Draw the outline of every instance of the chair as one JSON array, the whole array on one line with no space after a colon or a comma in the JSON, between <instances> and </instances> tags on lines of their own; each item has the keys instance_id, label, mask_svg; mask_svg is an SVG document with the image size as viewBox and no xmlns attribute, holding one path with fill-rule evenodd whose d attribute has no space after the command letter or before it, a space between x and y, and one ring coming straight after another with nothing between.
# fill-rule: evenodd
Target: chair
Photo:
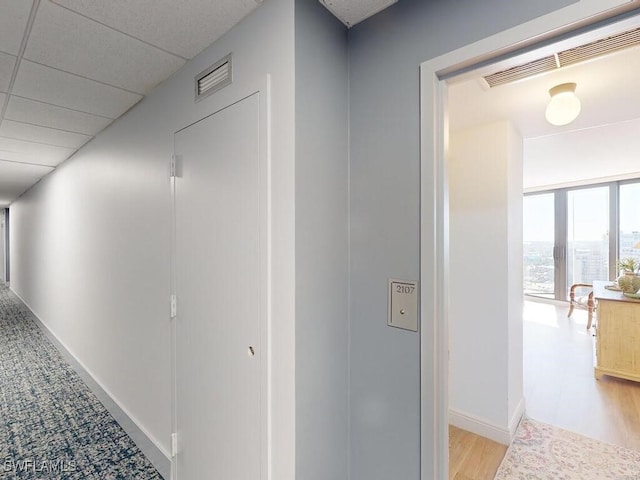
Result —
<instances>
[{"instance_id":1,"label":"chair","mask_svg":"<svg viewBox=\"0 0 640 480\"><path fill-rule=\"evenodd\" d=\"M575 283L570 288L570 306L568 314L568 318L572 315L574 308L580 308L588 311L588 318L587 329L591 328L594 313L596 308L592 290L590 290L587 296L580 296L576 297L576 288L593 288L592 284L584 283Z\"/></svg>"}]
</instances>

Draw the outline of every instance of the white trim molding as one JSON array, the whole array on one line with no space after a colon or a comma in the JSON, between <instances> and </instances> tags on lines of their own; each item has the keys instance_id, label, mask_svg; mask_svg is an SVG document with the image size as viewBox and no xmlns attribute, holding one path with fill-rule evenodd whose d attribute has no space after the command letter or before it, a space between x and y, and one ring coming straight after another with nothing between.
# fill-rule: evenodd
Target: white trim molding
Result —
<instances>
[{"instance_id":1,"label":"white trim molding","mask_svg":"<svg viewBox=\"0 0 640 480\"><path fill-rule=\"evenodd\" d=\"M460 411L451 407L449 410L449 423L454 426L464 430L494 441L504 445L509 445L511 441L510 433L508 428L501 427L478 417L472 414Z\"/></svg>"},{"instance_id":2,"label":"white trim molding","mask_svg":"<svg viewBox=\"0 0 640 480\"><path fill-rule=\"evenodd\" d=\"M525 413L525 402L523 397L519 402L509 422L507 427L502 427L472 414L453 408L449 408L449 423L454 426L492 440L504 445L510 445L514 438L518 427Z\"/></svg>"}]
</instances>

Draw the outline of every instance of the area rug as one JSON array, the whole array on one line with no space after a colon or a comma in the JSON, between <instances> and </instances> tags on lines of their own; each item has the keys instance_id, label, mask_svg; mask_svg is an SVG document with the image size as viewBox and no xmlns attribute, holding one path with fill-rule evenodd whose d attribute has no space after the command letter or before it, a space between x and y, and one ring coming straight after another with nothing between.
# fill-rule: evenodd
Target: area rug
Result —
<instances>
[{"instance_id":1,"label":"area rug","mask_svg":"<svg viewBox=\"0 0 640 480\"><path fill-rule=\"evenodd\" d=\"M0 479L57 480L163 480L159 473L49 340L34 320L33 314L4 286L0 285Z\"/></svg>"},{"instance_id":2,"label":"area rug","mask_svg":"<svg viewBox=\"0 0 640 480\"><path fill-rule=\"evenodd\" d=\"M533 420L524 418L519 426L515 439L509 448L495 476L496 480L640 480L640 453L621 447L611 445Z\"/></svg>"}]
</instances>

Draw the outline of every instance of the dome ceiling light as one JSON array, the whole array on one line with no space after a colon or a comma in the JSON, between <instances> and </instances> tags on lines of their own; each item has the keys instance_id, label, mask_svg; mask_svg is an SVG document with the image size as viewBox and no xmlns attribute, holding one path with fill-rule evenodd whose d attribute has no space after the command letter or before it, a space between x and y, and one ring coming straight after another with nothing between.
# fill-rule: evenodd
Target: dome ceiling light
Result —
<instances>
[{"instance_id":1,"label":"dome ceiling light","mask_svg":"<svg viewBox=\"0 0 640 480\"><path fill-rule=\"evenodd\" d=\"M551 88L549 92L551 99L546 109L545 116L548 122L553 125L558 126L567 125L577 118L581 109L581 104L579 98L575 95L576 83L564 83Z\"/></svg>"}]
</instances>

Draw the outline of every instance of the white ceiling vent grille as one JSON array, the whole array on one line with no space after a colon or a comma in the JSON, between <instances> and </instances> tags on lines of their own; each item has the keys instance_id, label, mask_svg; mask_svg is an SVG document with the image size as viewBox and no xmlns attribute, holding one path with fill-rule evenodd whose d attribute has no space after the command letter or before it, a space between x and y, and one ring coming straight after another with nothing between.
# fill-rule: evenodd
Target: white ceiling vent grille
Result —
<instances>
[{"instance_id":1,"label":"white ceiling vent grille","mask_svg":"<svg viewBox=\"0 0 640 480\"><path fill-rule=\"evenodd\" d=\"M551 56L540 59L499 72L484 77L484 79L491 88L501 85L512 82L556 69L557 65L554 56Z\"/></svg>"},{"instance_id":2,"label":"white ceiling vent grille","mask_svg":"<svg viewBox=\"0 0 640 480\"><path fill-rule=\"evenodd\" d=\"M195 78L195 102L203 99L226 86L232 83L232 55L230 54L219 61L199 74Z\"/></svg>"},{"instance_id":3,"label":"white ceiling vent grille","mask_svg":"<svg viewBox=\"0 0 640 480\"><path fill-rule=\"evenodd\" d=\"M576 63L617 51L626 48L640 44L640 28L632 30L615 35L580 46L558 53L559 60L562 66Z\"/></svg>"},{"instance_id":4,"label":"white ceiling vent grille","mask_svg":"<svg viewBox=\"0 0 640 480\"><path fill-rule=\"evenodd\" d=\"M572 48L547 57L543 58L499 72L485 76L485 80L490 87L494 87L560 68L581 62L627 48L640 45L640 27L618 34L614 35L583 45Z\"/></svg>"}]
</instances>

